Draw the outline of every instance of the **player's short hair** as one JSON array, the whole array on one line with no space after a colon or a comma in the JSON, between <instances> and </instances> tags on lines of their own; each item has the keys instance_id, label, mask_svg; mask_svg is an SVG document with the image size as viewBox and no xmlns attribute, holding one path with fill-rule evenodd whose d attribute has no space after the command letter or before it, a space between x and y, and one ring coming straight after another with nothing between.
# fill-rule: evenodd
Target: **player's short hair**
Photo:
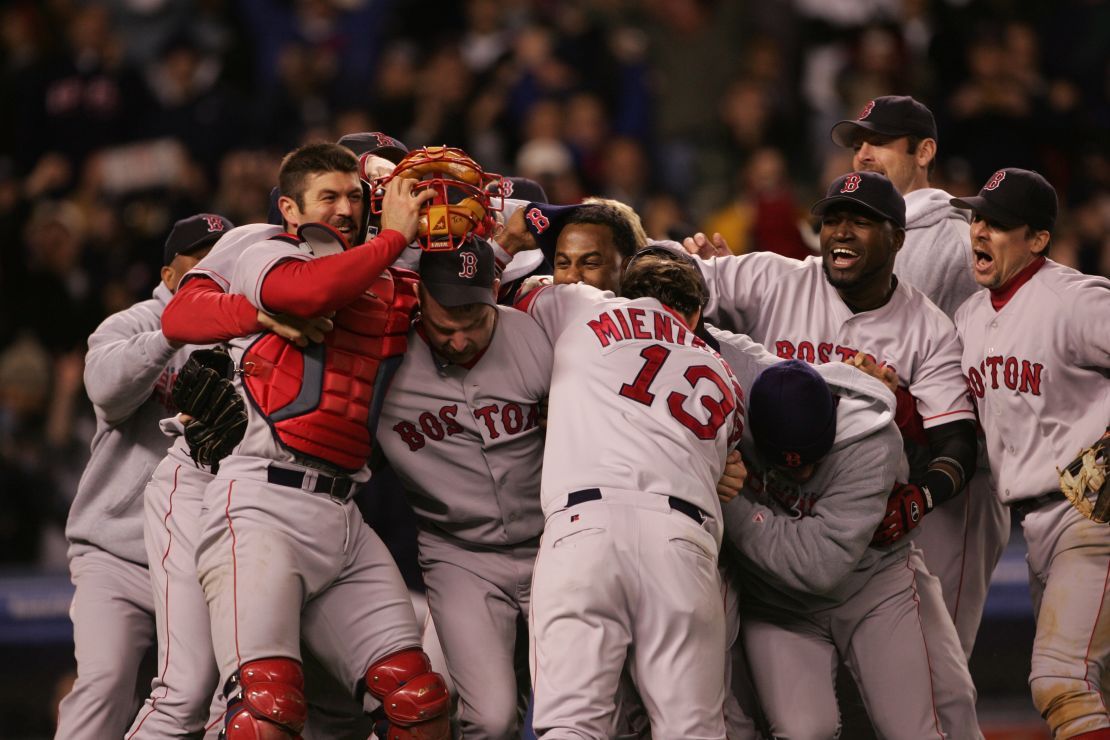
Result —
<instances>
[{"instance_id":1,"label":"player's short hair","mask_svg":"<svg viewBox=\"0 0 1110 740\"><path fill-rule=\"evenodd\" d=\"M926 137L917 136L912 134L906 136L907 140L907 153L911 155L915 155L920 145ZM927 166L927 175L931 178L935 169L937 157L935 153L933 157L929 162Z\"/></svg>"},{"instance_id":2,"label":"player's short hair","mask_svg":"<svg viewBox=\"0 0 1110 740\"><path fill-rule=\"evenodd\" d=\"M591 224L605 226L609 228L616 248L622 259L630 257L637 251L637 239L629 219L616 208L610 205L592 203L580 206L571 210L561 226L561 230L573 224Z\"/></svg>"},{"instance_id":3,"label":"player's short hair","mask_svg":"<svg viewBox=\"0 0 1110 740\"><path fill-rule=\"evenodd\" d=\"M332 172L351 173L357 175L359 171L358 160L350 150L343 146L328 142L317 142L304 145L287 154L282 160L279 173L279 190L281 195L292 198L300 209L305 209L304 195L308 175Z\"/></svg>"},{"instance_id":4,"label":"player's short hair","mask_svg":"<svg viewBox=\"0 0 1110 740\"><path fill-rule=\"evenodd\" d=\"M646 297L654 298L685 316L689 316L706 305L709 298L705 284L697 267L678 254L670 255L664 250L641 254L631 261L622 273L621 282L621 296L632 299Z\"/></svg>"},{"instance_id":5,"label":"player's short hair","mask_svg":"<svg viewBox=\"0 0 1110 740\"><path fill-rule=\"evenodd\" d=\"M644 247L649 240L640 217L632 207L622 201L595 196L591 196L583 199L581 203L591 205L595 204L609 206L617 210L628 222L634 234L637 249Z\"/></svg>"}]
</instances>

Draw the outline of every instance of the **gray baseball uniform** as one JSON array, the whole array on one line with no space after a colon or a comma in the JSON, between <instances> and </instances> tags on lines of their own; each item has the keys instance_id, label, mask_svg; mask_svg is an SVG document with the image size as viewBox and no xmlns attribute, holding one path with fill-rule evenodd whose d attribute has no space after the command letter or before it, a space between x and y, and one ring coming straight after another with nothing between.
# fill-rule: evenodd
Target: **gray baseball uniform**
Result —
<instances>
[{"instance_id":1,"label":"gray baseball uniform","mask_svg":"<svg viewBox=\"0 0 1110 740\"><path fill-rule=\"evenodd\" d=\"M1059 494L1056 468L1066 465L1079 450L1100 437L1110 420L1110 280L1081 274L1050 260L1039 259L1016 278L1004 297L985 291L975 294L957 311L956 324L963 342L963 366L985 433L991 469L999 498L1021 513L1037 627L1029 682L1035 703L1056 737L1068 737L1110 726L1105 675L1110 668L1110 529L1085 518Z\"/></svg>"},{"instance_id":2,"label":"gray baseball uniform","mask_svg":"<svg viewBox=\"0 0 1110 740\"><path fill-rule=\"evenodd\" d=\"M212 643L208 609L197 578L196 557L204 490L213 478L209 470L191 460L180 423L175 418L163 421L163 430L175 438L151 477L144 492L144 532L146 556L153 565L149 577L153 586L158 643L158 668L150 693L126 737L130 740L193 736L211 723L213 697L217 694L219 674L211 647ZM183 277L181 285L197 275L213 280L226 293L237 257L246 245L275 236L283 230L273 225L248 225L231 229L215 243L209 253ZM222 696L216 696L217 718L222 711ZM185 358L197 347L187 345L181 352Z\"/></svg>"},{"instance_id":3,"label":"gray baseball uniform","mask_svg":"<svg viewBox=\"0 0 1110 740\"><path fill-rule=\"evenodd\" d=\"M369 477L365 465L358 470L301 461L282 443L254 401L248 407L248 425L242 444L222 463L218 474L206 491L201 537L197 549L197 571L208 602L214 647L223 681L248 662L272 657L300 661L300 637L353 694L363 684L367 667L382 657L420 646L420 634L411 603L398 570L382 541L368 528L351 498L357 485ZM231 280L231 291L245 295L254 305L265 308L261 299L262 284L272 268L287 259L312 259L308 246L268 240L249 246L238 258ZM258 336L231 341L231 354L238 366ZM248 372L275 373L275 367L249 366ZM304 383L324 381L305 372ZM330 404L322 413L336 412ZM329 395L320 404L332 403Z\"/></svg>"},{"instance_id":4,"label":"gray baseball uniform","mask_svg":"<svg viewBox=\"0 0 1110 740\"><path fill-rule=\"evenodd\" d=\"M78 673L72 692L61 702L57 738L89 738L122 737L134 715L137 672L143 655L154 643L154 606L142 535L142 490L166 446L158 427L158 419L168 414L176 350L167 343L160 330L160 314L172 294L160 283L151 298L107 318L90 337L85 369L85 386L98 419L90 460L80 481L67 524L71 575L76 591L71 609Z\"/></svg>"},{"instance_id":5,"label":"gray baseball uniform","mask_svg":"<svg viewBox=\"0 0 1110 740\"><path fill-rule=\"evenodd\" d=\"M883 517L891 485L906 475L906 465L894 416L894 398L882 384L846 365L833 363L817 367L838 399L837 434L832 450L818 464L813 477L800 485L766 467L749 438L742 445L750 474L743 494L724 507L727 539L734 549L743 646L751 663L754 684L774 735L784 737L833 737L839 726L834 684L838 655L847 662L859 685L874 724L883 738L979 737L974 705L975 691L954 629L944 610L935 578L923 581L909 562L913 547L905 542L883 549L868 547L874 529ZM742 384L768 362L766 354L746 338L711 329ZM806 711L798 712L798 693L807 697ZM932 589L931 599L921 590Z\"/></svg>"},{"instance_id":6,"label":"gray baseball uniform","mask_svg":"<svg viewBox=\"0 0 1110 740\"><path fill-rule=\"evenodd\" d=\"M528 310L556 343L541 499L547 521L536 564L531 615L535 727L542 738L600 737L610 735L619 677L627 655L656 737L724 738L724 617L717 560L720 544L720 506L715 490L728 448L740 437L743 398L726 363L657 300L644 298L628 301L580 284L551 286L532 294Z\"/></svg>"},{"instance_id":7,"label":"gray baseball uniform","mask_svg":"<svg viewBox=\"0 0 1110 740\"><path fill-rule=\"evenodd\" d=\"M543 522L539 496L544 437L538 424L539 402L548 395L552 358L550 341L530 317L514 309L497 307L497 325L488 348L469 366L451 364L438 357L416 327L410 332L408 349L387 394L378 426L378 443L403 483L420 527L419 550L429 607L459 699L461 736L468 738L519 738L521 719L531 688L527 676L526 630L533 566Z\"/></svg>"},{"instance_id":8,"label":"gray baseball uniform","mask_svg":"<svg viewBox=\"0 0 1110 740\"><path fill-rule=\"evenodd\" d=\"M948 609L956 626L966 656L970 657L994 569L1009 539L1010 529L1010 512L999 500L992 489L985 449L981 444L978 471L968 484L964 495L943 503L930 513L920 527L914 544L922 549L929 572L940 580ZM906 194L906 236L902 249L896 254L895 271L898 277L919 290L951 318L966 299L980 289L971 275L968 212L950 205L951 196L943 190L925 187Z\"/></svg>"}]
</instances>

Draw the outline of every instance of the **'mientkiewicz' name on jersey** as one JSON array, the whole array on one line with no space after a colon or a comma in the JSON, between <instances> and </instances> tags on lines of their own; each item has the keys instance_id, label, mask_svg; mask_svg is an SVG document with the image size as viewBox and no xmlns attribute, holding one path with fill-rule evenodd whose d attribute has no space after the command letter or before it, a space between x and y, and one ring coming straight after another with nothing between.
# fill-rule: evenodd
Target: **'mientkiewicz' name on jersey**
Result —
<instances>
[{"instance_id":1,"label":"'mientkiewicz' name on jersey","mask_svg":"<svg viewBox=\"0 0 1110 740\"><path fill-rule=\"evenodd\" d=\"M985 393L985 380L993 391L1000 388L1000 379L1009 390L1040 396L1041 377L1043 365L1014 357L990 356L981 362L978 368L968 367L968 385L977 398L983 398Z\"/></svg>"}]
</instances>

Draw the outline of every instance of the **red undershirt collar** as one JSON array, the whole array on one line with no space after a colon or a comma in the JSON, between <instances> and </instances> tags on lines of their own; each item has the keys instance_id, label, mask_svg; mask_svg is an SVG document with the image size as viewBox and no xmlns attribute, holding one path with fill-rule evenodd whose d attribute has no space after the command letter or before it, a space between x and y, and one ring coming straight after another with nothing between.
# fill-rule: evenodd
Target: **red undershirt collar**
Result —
<instances>
[{"instance_id":1,"label":"red undershirt collar","mask_svg":"<svg viewBox=\"0 0 1110 740\"><path fill-rule=\"evenodd\" d=\"M1028 282L1046 263L1046 257L1038 256L1034 261L1021 270L1004 286L990 290L990 302L996 312L1001 310L1024 284Z\"/></svg>"}]
</instances>

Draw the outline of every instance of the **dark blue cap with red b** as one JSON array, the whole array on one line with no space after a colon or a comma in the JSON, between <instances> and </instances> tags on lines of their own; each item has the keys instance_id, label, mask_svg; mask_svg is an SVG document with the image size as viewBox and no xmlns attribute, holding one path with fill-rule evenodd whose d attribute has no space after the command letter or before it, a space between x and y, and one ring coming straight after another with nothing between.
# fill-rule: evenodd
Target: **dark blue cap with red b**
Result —
<instances>
[{"instance_id":1,"label":"dark blue cap with red b","mask_svg":"<svg viewBox=\"0 0 1110 740\"><path fill-rule=\"evenodd\" d=\"M177 254L190 254L213 244L234 226L228 219L216 214L202 213L177 221L168 236L164 246L164 265L169 265Z\"/></svg>"},{"instance_id":2,"label":"dark blue cap with red b","mask_svg":"<svg viewBox=\"0 0 1110 740\"><path fill-rule=\"evenodd\" d=\"M766 462L777 467L798 468L815 463L829 453L835 439L837 408L836 400L824 378L808 363L798 360L787 360L772 366L763 371L752 385L748 401L748 424L756 446Z\"/></svg>"},{"instance_id":3,"label":"dark blue cap with red b","mask_svg":"<svg viewBox=\"0 0 1110 740\"><path fill-rule=\"evenodd\" d=\"M814 203L811 209L812 214L821 216L830 208L836 205L850 204L861 207L867 212L884 220L890 220L897 228L906 229L906 210L904 198L885 175L867 171L846 173L835 180L828 188L827 197Z\"/></svg>"}]
</instances>

